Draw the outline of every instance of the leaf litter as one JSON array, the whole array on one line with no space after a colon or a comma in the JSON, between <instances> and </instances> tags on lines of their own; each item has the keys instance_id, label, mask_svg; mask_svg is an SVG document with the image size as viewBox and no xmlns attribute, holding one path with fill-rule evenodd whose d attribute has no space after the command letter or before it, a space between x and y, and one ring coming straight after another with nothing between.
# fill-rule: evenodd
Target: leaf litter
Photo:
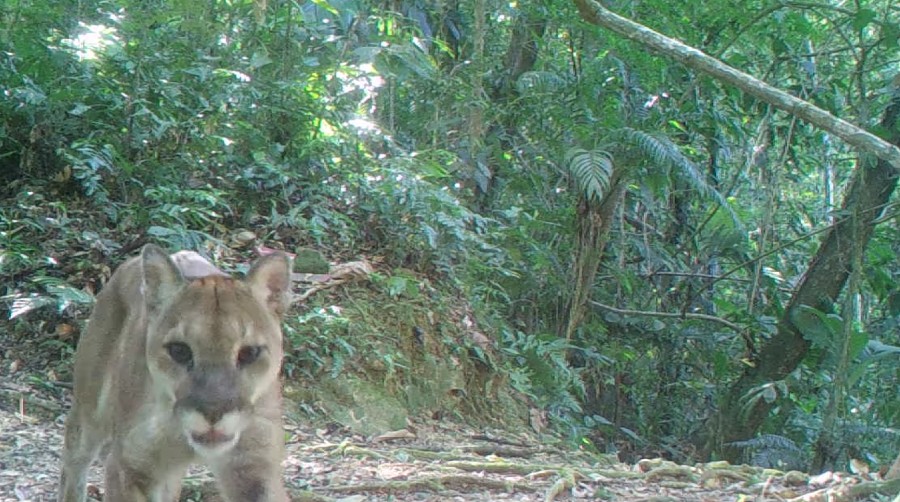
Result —
<instances>
[{"instance_id":1,"label":"leaf litter","mask_svg":"<svg viewBox=\"0 0 900 502\"><path fill-rule=\"evenodd\" d=\"M668 501L803 501L884 500L900 488L900 480L882 481L874 474L831 473L817 476L718 462L682 466L663 459L644 459L633 465L618 462L615 456L593 454L572 449L552 436L501 430L486 430L442 420L425 419L411 420L407 428L366 437L334 424L316 424L287 417L285 428L288 454L284 463L285 479L295 501L363 502L386 500L405 502L454 501L555 501L592 500L663 502ZM0 396L0 502L55 501L63 436L65 399L50 391L23 383L0 382L6 391ZM192 469L186 478L181 500L219 502L212 477L204 469ZM102 495L102 471L97 461L89 473L89 494L96 499Z\"/></svg>"}]
</instances>

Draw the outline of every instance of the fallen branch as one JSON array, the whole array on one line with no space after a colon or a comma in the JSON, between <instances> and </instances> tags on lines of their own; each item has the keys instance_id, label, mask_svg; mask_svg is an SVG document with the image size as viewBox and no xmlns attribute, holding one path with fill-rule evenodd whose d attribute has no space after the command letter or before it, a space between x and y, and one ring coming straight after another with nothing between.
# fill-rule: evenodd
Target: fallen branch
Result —
<instances>
[{"instance_id":1,"label":"fallen branch","mask_svg":"<svg viewBox=\"0 0 900 502\"><path fill-rule=\"evenodd\" d=\"M16 408L22 408L23 404L40 408L53 413L62 413L65 409L57 403L32 395L29 388L7 383L0 383L0 395L15 402Z\"/></svg>"},{"instance_id":2,"label":"fallen branch","mask_svg":"<svg viewBox=\"0 0 900 502\"><path fill-rule=\"evenodd\" d=\"M422 491L438 492L450 488L458 490L468 487L474 487L480 489L527 492L534 492L538 489L527 484L468 475L448 475L446 476L433 476L410 480L366 483L356 483L352 485L337 486L328 488L330 492L346 494L351 493L365 493L374 492L390 494L407 493Z\"/></svg>"},{"instance_id":3,"label":"fallen branch","mask_svg":"<svg viewBox=\"0 0 900 502\"><path fill-rule=\"evenodd\" d=\"M543 450L536 448L522 448L510 446L496 445L464 445L453 448L454 451L464 453L474 454L482 456L494 455L504 457L510 457L525 458L530 457ZM423 451L442 452L447 451L439 448L417 448L417 450ZM451 451L446 453L454 455Z\"/></svg>"},{"instance_id":4,"label":"fallen branch","mask_svg":"<svg viewBox=\"0 0 900 502\"><path fill-rule=\"evenodd\" d=\"M340 456L344 457L351 456L363 458L371 458L377 460L383 460L387 458L386 456L368 448L343 443L339 445L328 454L331 456Z\"/></svg>"},{"instance_id":5,"label":"fallen branch","mask_svg":"<svg viewBox=\"0 0 900 502\"><path fill-rule=\"evenodd\" d=\"M401 448L394 450L397 453L401 453L418 460L441 461L463 460L471 457L451 452L429 450L417 448Z\"/></svg>"},{"instance_id":6,"label":"fallen branch","mask_svg":"<svg viewBox=\"0 0 900 502\"><path fill-rule=\"evenodd\" d=\"M524 442L512 441L501 437L497 437L491 434L485 433L481 433L477 434L472 434L471 439L484 441L511 446L521 447L526 448L530 446Z\"/></svg>"},{"instance_id":7,"label":"fallen branch","mask_svg":"<svg viewBox=\"0 0 900 502\"><path fill-rule=\"evenodd\" d=\"M545 502L550 502L556 499L556 497L562 495L567 491L576 486L576 478L584 477L576 471L565 470L559 473L559 477L556 481L547 491L544 498Z\"/></svg>"},{"instance_id":8,"label":"fallen branch","mask_svg":"<svg viewBox=\"0 0 900 502\"><path fill-rule=\"evenodd\" d=\"M445 466L469 472L481 472L495 474L511 474L525 476L534 479L569 472L580 477L591 478L598 476L609 479L639 479L644 478L646 474L629 470L609 469L573 468L571 466L547 464L519 464L503 462L479 462L467 460L460 460L456 461L446 461Z\"/></svg>"},{"instance_id":9,"label":"fallen branch","mask_svg":"<svg viewBox=\"0 0 900 502\"><path fill-rule=\"evenodd\" d=\"M900 495L900 479L880 482L866 482L854 485L837 487L831 487L822 489L799 496L788 500L792 502L847 502L864 499L877 495L890 497Z\"/></svg>"},{"instance_id":10,"label":"fallen branch","mask_svg":"<svg viewBox=\"0 0 900 502\"><path fill-rule=\"evenodd\" d=\"M494 455L504 457L518 457L520 458L531 457L540 450L536 448L524 448L499 445L495 446L489 445L478 445L476 446L464 446L460 448L463 452L474 453L483 456Z\"/></svg>"},{"instance_id":11,"label":"fallen branch","mask_svg":"<svg viewBox=\"0 0 900 502\"><path fill-rule=\"evenodd\" d=\"M549 470L556 470L558 466L556 468L540 465L517 464L502 462L482 462L462 460L456 461L449 461L445 463L446 466L469 472L481 472L497 474L505 474L528 475L538 471Z\"/></svg>"}]
</instances>

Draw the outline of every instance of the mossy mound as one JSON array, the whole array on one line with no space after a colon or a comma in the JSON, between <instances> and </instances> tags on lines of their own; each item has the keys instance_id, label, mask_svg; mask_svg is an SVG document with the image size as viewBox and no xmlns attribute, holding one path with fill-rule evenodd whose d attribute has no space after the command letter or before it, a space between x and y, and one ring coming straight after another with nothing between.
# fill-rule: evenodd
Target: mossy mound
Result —
<instances>
[{"instance_id":1,"label":"mossy mound","mask_svg":"<svg viewBox=\"0 0 900 502\"><path fill-rule=\"evenodd\" d=\"M293 261L293 270L300 273L321 274L327 274L330 269L330 265L321 252L306 248L300 248L295 250L295 257Z\"/></svg>"},{"instance_id":2,"label":"mossy mound","mask_svg":"<svg viewBox=\"0 0 900 502\"><path fill-rule=\"evenodd\" d=\"M459 298L431 287L428 282L404 274L404 288L395 288L396 281L377 277L374 283L352 285L315 297L310 304L299 308L300 314L288 320L285 330L288 347L285 361L286 397L297 405L293 408L322 415L363 435L373 435L406 427L408 417L446 418L463 422L517 428L527 425L527 407L522 398L509 386L494 364L496 356L490 347L479 346L472 340L485 340L484 335L474 335L468 306Z\"/></svg>"}]
</instances>

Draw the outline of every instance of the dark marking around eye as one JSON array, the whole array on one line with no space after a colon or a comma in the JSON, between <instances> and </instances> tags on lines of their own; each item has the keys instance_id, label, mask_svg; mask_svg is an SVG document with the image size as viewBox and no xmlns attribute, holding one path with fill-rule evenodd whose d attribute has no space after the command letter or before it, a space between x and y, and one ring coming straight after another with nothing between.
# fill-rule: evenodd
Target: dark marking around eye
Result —
<instances>
[{"instance_id":1,"label":"dark marking around eye","mask_svg":"<svg viewBox=\"0 0 900 502\"><path fill-rule=\"evenodd\" d=\"M240 367L244 367L251 364L257 360L265 347L248 345L242 347L239 351L237 357L237 365Z\"/></svg>"},{"instance_id":2,"label":"dark marking around eye","mask_svg":"<svg viewBox=\"0 0 900 502\"><path fill-rule=\"evenodd\" d=\"M170 342L164 346L172 360L178 364L189 369L193 366L193 356L191 348L186 343L180 342Z\"/></svg>"}]
</instances>

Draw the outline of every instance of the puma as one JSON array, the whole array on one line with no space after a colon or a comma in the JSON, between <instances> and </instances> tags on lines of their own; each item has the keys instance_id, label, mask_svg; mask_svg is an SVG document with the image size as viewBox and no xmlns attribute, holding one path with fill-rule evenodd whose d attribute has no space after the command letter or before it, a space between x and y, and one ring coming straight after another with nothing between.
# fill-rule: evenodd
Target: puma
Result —
<instances>
[{"instance_id":1,"label":"puma","mask_svg":"<svg viewBox=\"0 0 900 502\"><path fill-rule=\"evenodd\" d=\"M223 499L229 502L288 501L280 467L285 454L279 376L283 352L280 322L290 302L290 259L281 252L258 259L243 280L231 278L194 252L179 252L170 257L157 246L147 244L139 255L120 266L100 294L75 354L74 403L67 420L58 500L62 502L85 502L87 468L101 451L105 451L105 502L177 502L186 468L193 463L205 463L215 477Z\"/></svg>"}]
</instances>

